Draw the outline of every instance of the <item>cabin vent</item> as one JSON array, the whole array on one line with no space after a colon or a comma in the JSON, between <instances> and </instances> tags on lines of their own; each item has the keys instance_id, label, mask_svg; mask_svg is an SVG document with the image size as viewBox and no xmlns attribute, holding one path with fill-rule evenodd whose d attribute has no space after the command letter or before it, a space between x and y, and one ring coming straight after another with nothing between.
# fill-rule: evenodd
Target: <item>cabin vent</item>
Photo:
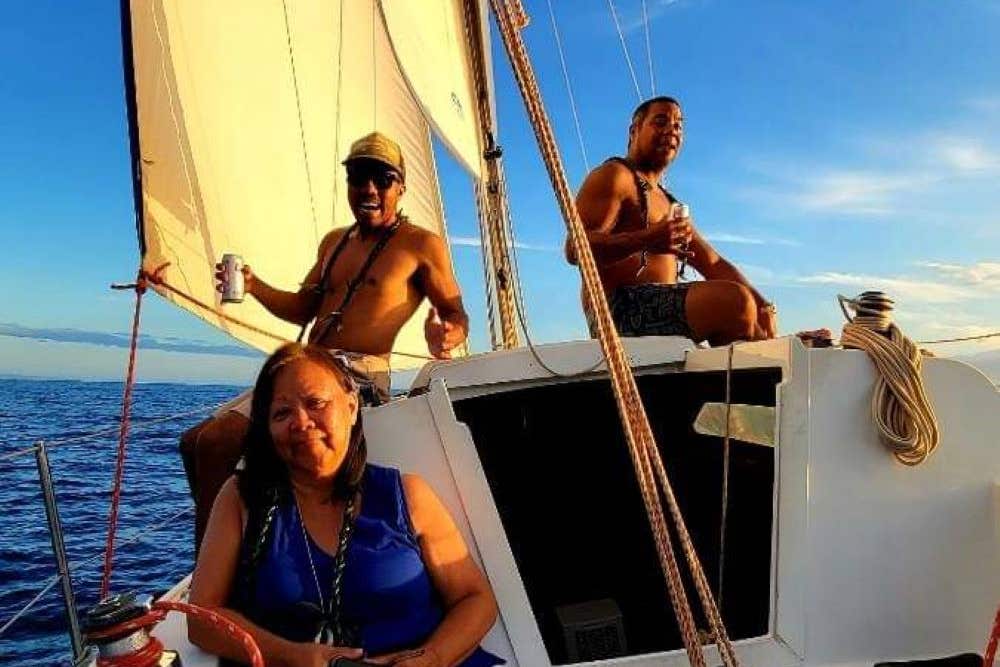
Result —
<instances>
[{"instance_id":1,"label":"cabin vent","mask_svg":"<svg viewBox=\"0 0 1000 667\"><path fill-rule=\"evenodd\" d=\"M556 614L563 631L566 645L567 656L570 662L580 662L624 656L626 652L626 645L622 615L615 601L610 599L601 599L557 607Z\"/></svg>"}]
</instances>

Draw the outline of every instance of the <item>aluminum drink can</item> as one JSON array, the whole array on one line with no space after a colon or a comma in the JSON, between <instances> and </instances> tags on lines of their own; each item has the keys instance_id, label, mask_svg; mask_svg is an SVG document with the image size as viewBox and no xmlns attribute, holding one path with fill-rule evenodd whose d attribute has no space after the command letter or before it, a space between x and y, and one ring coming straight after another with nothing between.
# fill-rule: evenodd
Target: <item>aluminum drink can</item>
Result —
<instances>
[{"instance_id":1,"label":"aluminum drink can","mask_svg":"<svg viewBox=\"0 0 1000 667\"><path fill-rule=\"evenodd\" d=\"M244 264L242 257L238 254L226 253L222 258L225 286L221 298L222 303L240 303L244 300L245 292L245 288L244 277L242 271Z\"/></svg>"},{"instance_id":2,"label":"aluminum drink can","mask_svg":"<svg viewBox=\"0 0 1000 667\"><path fill-rule=\"evenodd\" d=\"M676 217L682 218L686 218L690 217L690 209L688 205L684 203L678 203L676 210Z\"/></svg>"}]
</instances>

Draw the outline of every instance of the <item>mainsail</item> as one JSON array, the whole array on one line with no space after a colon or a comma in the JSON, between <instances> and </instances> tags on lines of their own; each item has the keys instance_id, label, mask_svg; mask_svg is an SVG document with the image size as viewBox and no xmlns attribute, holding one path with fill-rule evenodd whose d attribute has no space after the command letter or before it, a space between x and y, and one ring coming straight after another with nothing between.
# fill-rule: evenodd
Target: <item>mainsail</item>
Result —
<instances>
[{"instance_id":1,"label":"mainsail","mask_svg":"<svg viewBox=\"0 0 1000 667\"><path fill-rule=\"evenodd\" d=\"M352 223L341 162L352 140L375 129L398 139L407 159L407 192L402 204L412 221L445 236L446 231L431 141L433 130L475 179L481 175L483 139L475 102L461 0L256 0L235 6L228 0L131 0L123 5L127 68L139 234L143 271L159 270L166 285L153 285L162 296L265 353L297 335L297 327L273 317L253 299L220 307L214 287L214 265L225 251L237 253L273 286L294 290L315 261L318 243L330 229ZM422 332L426 303L399 334L392 362L395 369L421 364L427 351Z\"/></svg>"}]
</instances>

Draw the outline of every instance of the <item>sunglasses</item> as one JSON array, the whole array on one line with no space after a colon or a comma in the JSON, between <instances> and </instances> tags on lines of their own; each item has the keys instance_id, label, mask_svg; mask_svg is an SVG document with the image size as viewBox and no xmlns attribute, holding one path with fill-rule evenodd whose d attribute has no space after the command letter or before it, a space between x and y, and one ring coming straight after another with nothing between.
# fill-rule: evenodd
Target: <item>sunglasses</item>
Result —
<instances>
[{"instance_id":1,"label":"sunglasses","mask_svg":"<svg viewBox=\"0 0 1000 667\"><path fill-rule=\"evenodd\" d=\"M347 172L347 178L348 184L352 187L364 187L371 181L378 190L387 190L393 183L402 181L396 173L392 171L380 169L349 169Z\"/></svg>"}]
</instances>

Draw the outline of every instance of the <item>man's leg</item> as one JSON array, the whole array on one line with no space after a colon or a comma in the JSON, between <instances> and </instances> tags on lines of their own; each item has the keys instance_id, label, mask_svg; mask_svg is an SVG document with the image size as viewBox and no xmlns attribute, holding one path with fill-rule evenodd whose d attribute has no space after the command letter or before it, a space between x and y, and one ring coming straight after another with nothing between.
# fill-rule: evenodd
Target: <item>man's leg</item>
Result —
<instances>
[{"instance_id":1,"label":"man's leg","mask_svg":"<svg viewBox=\"0 0 1000 667\"><path fill-rule=\"evenodd\" d=\"M188 482L192 500L197 500L197 481L195 455L199 434L204 427L211 422L214 417L210 417L191 428L182 434L180 440L179 448L186 477Z\"/></svg>"},{"instance_id":2,"label":"man's leg","mask_svg":"<svg viewBox=\"0 0 1000 667\"><path fill-rule=\"evenodd\" d=\"M752 340L764 337L757 323L757 306L752 294L746 287L736 282L716 280L690 283L685 304L685 312L695 340L708 340L712 346L725 345L735 341Z\"/></svg>"},{"instance_id":3,"label":"man's leg","mask_svg":"<svg viewBox=\"0 0 1000 667\"><path fill-rule=\"evenodd\" d=\"M195 546L197 551L204 533L214 500L223 483L231 476L243 452L244 439L249 427L249 420L241 414L233 411L228 411L202 424L185 434L185 438L193 434L193 451L195 488L191 490L195 501Z\"/></svg>"}]
</instances>

